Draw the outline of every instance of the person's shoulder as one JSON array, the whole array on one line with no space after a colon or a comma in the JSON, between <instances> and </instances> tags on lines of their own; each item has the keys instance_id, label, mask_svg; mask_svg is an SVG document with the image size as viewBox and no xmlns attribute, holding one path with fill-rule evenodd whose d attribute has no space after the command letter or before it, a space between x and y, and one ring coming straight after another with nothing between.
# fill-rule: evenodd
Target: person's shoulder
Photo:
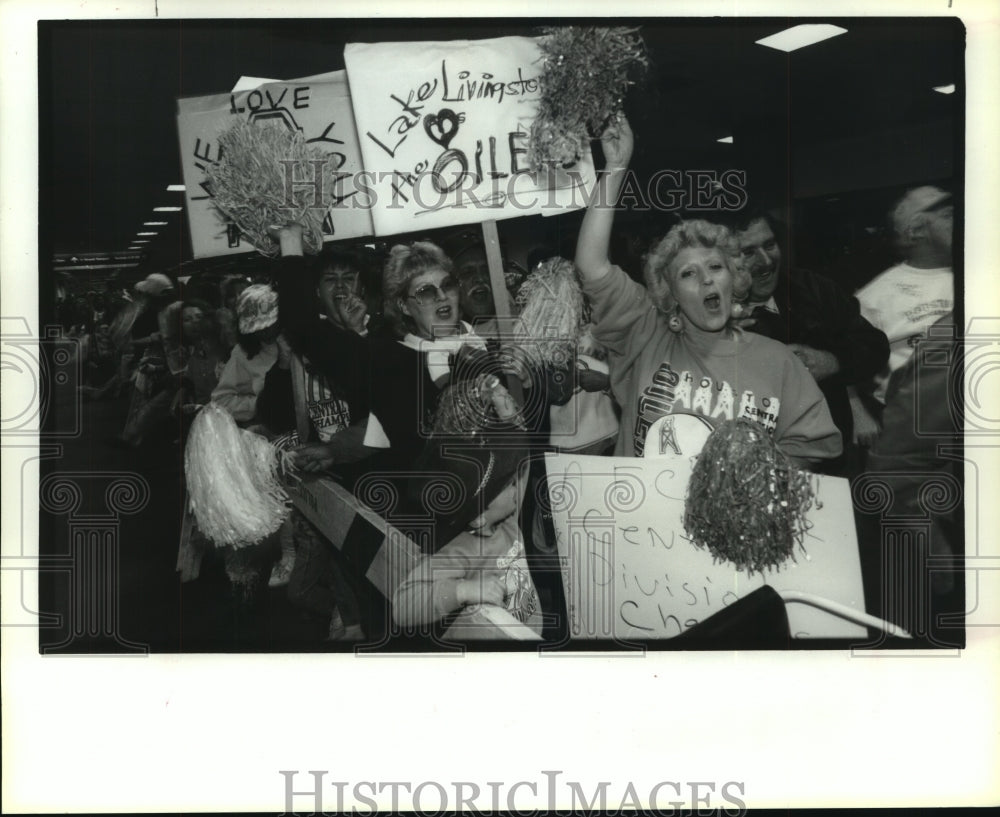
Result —
<instances>
[{"instance_id":1,"label":"person's shoulder","mask_svg":"<svg viewBox=\"0 0 1000 817\"><path fill-rule=\"evenodd\" d=\"M373 373L378 375L395 376L401 367L408 371L422 359L423 354L420 350L404 344L400 338L387 335L382 335L359 340L366 342L370 351L371 363L375 368Z\"/></svg>"},{"instance_id":2,"label":"person's shoulder","mask_svg":"<svg viewBox=\"0 0 1000 817\"><path fill-rule=\"evenodd\" d=\"M754 332L752 328L740 330L737 338L739 345L744 348L751 348L755 351L768 352L776 350L787 350L787 345L782 342L765 335Z\"/></svg>"},{"instance_id":3,"label":"person's shoulder","mask_svg":"<svg viewBox=\"0 0 1000 817\"><path fill-rule=\"evenodd\" d=\"M906 265L901 263L892 266L875 275L872 279L858 289L856 294L859 298L873 294L878 293L888 287L893 285L895 281L905 274Z\"/></svg>"},{"instance_id":4,"label":"person's shoulder","mask_svg":"<svg viewBox=\"0 0 1000 817\"><path fill-rule=\"evenodd\" d=\"M850 298L850 292L844 288L831 276L821 272L805 268L795 268L791 274L791 294L793 298L807 291L812 297L829 298Z\"/></svg>"},{"instance_id":5,"label":"person's shoulder","mask_svg":"<svg viewBox=\"0 0 1000 817\"><path fill-rule=\"evenodd\" d=\"M742 331L739 339L740 347L747 352L776 361L796 357L785 343L754 332L750 329Z\"/></svg>"}]
</instances>

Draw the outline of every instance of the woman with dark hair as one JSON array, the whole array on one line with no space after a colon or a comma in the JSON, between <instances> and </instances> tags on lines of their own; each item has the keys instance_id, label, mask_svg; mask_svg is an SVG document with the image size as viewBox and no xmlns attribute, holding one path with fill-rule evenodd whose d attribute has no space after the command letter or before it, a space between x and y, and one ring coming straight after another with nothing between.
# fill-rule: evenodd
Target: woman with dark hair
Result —
<instances>
[{"instance_id":1,"label":"woman with dark hair","mask_svg":"<svg viewBox=\"0 0 1000 817\"><path fill-rule=\"evenodd\" d=\"M187 357L181 382L181 388L175 401L175 408L180 410L184 415L190 417L199 407L208 403L224 368L224 347L218 335L213 319L214 310L207 302L196 299L185 299L182 307L180 341Z\"/></svg>"},{"instance_id":2,"label":"woman with dark hair","mask_svg":"<svg viewBox=\"0 0 1000 817\"><path fill-rule=\"evenodd\" d=\"M138 447L155 427L174 413L192 415L199 405L206 403L218 378L219 366L218 351L209 334L205 314L208 305L195 301L176 301L161 312L160 331L146 347L138 368L136 390L129 416L120 438L115 438L115 444Z\"/></svg>"},{"instance_id":3,"label":"woman with dark hair","mask_svg":"<svg viewBox=\"0 0 1000 817\"><path fill-rule=\"evenodd\" d=\"M612 388L623 411L616 455L695 455L717 422L745 417L757 422L791 460L805 465L839 455L842 441L819 388L804 366L785 345L739 329L734 322L736 302L748 292L750 278L735 261L731 235L725 228L696 219L675 225L648 255L645 271L646 289L609 262L608 251L614 208L597 203L617 201L634 144L628 122L622 119L607 129L602 139L607 166L583 221L578 241L576 263L593 308L594 336L608 348Z\"/></svg>"},{"instance_id":4,"label":"woman with dark hair","mask_svg":"<svg viewBox=\"0 0 1000 817\"><path fill-rule=\"evenodd\" d=\"M241 293L250 285L250 281L243 275L232 274L226 276L219 284L219 293L221 304L215 315L215 320L225 351L226 359L238 340L238 331L236 313L236 303Z\"/></svg>"}]
</instances>

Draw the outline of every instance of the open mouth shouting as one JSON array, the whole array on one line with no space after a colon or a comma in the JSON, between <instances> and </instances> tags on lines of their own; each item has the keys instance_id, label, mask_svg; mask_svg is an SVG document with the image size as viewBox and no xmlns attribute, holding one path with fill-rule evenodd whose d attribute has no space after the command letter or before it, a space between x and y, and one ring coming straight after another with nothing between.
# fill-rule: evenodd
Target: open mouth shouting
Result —
<instances>
[{"instance_id":1,"label":"open mouth shouting","mask_svg":"<svg viewBox=\"0 0 1000 817\"><path fill-rule=\"evenodd\" d=\"M467 290L469 297L477 301L488 302L492 297L492 291L489 285L485 283L477 283Z\"/></svg>"},{"instance_id":2,"label":"open mouth shouting","mask_svg":"<svg viewBox=\"0 0 1000 817\"><path fill-rule=\"evenodd\" d=\"M680 251L669 266L667 272L671 292L688 327L707 332L721 332L725 330L731 313L732 281L731 273L720 250L714 248L688 247Z\"/></svg>"}]
</instances>

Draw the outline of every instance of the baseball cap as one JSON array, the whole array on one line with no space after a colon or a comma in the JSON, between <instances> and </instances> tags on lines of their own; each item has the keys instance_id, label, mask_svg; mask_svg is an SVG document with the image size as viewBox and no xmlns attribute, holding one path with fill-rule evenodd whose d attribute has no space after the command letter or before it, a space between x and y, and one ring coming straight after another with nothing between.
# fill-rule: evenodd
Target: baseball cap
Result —
<instances>
[{"instance_id":1,"label":"baseball cap","mask_svg":"<svg viewBox=\"0 0 1000 817\"><path fill-rule=\"evenodd\" d=\"M157 296L173 290L173 283L169 277L161 273L152 273L143 280L135 284L134 289L138 292L153 296Z\"/></svg>"},{"instance_id":2,"label":"baseball cap","mask_svg":"<svg viewBox=\"0 0 1000 817\"><path fill-rule=\"evenodd\" d=\"M250 286L241 293L237 301L236 307L239 331L245 335L264 329L278 322L278 295L271 287L265 284L256 284Z\"/></svg>"},{"instance_id":3,"label":"baseball cap","mask_svg":"<svg viewBox=\"0 0 1000 817\"><path fill-rule=\"evenodd\" d=\"M904 231L910 224L915 215L931 210L951 201L951 194L935 186L922 186L910 190L899 200L892 212L892 220L894 229L898 232Z\"/></svg>"}]
</instances>

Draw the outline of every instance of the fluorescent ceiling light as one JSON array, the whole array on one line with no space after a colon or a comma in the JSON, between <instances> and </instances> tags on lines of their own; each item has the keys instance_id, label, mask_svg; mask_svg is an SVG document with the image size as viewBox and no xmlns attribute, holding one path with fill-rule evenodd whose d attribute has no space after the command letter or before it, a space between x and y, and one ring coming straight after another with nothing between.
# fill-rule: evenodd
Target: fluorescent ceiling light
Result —
<instances>
[{"instance_id":1,"label":"fluorescent ceiling light","mask_svg":"<svg viewBox=\"0 0 1000 817\"><path fill-rule=\"evenodd\" d=\"M717 142L725 144L734 144L734 137L730 135L730 136L723 137L718 139Z\"/></svg>"},{"instance_id":2,"label":"fluorescent ceiling light","mask_svg":"<svg viewBox=\"0 0 1000 817\"><path fill-rule=\"evenodd\" d=\"M183 208L179 206L162 206L160 207L154 207L153 210L155 212L180 212Z\"/></svg>"},{"instance_id":3,"label":"fluorescent ceiling light","mask_svg":"<svg viewBox=\"0 0 1000 817\"><path fill-rule=\"evenodd\" d=\"M759 40L755 43L768 47L787 52L793 51L845 33L847 30L841 27L829 24L802 24L782 31Z\"/></svg>"},{"instance_id":4,"label":"fluorescent ceiling light","mask_svg":"<svg viewBox=\"0 0 1000 817\"><path fill-rule=\"evenodd\" d=\"M149 240L145 239L138 239L133 242L135 244L143 244L150 243Z\"/></svg>"},{"instance_id":5,"label":"fluorescent ceiling light","mask_svg":"<svg viewBox=\"0 0 1000 817\"><path fill-rule=\"evenodd\" d=\"M166 188L168 192L185 192L186 188L184 184L171 184Z\"/></svg>"},{"instance_id":6,"label":"fluorescent ceiling light","mask_svg":"<svg viewBox=\"0 0 1000 817\"><path fill-rule=\"evenodd\" d=\"M953 94L957 87L953 84L946 85L933 87L933 90L939 93L944 94Z\"/></svg>"},{"instance_id":7,"label":"fluorescent ceiling light","mask_svg":"<svg viewBox=\"0 0 1000 817\"><path fill-rule=\"evenodd\" d=\"M154 236L159 234L156 232L150 232L146 231L148 232L138 232L137 235L140 236Z\"/></svg>"},{"instance_id":8,"label":"fluorescent ceiling light","mask_svg":"<svg viewBox=\"0 0 1000 817\"><path fill-rule=\"evenodd\" d=\"M168 226L168 222L160 221L148 221L143 223L143 226Z\"/></svg>"}]
</instances>

